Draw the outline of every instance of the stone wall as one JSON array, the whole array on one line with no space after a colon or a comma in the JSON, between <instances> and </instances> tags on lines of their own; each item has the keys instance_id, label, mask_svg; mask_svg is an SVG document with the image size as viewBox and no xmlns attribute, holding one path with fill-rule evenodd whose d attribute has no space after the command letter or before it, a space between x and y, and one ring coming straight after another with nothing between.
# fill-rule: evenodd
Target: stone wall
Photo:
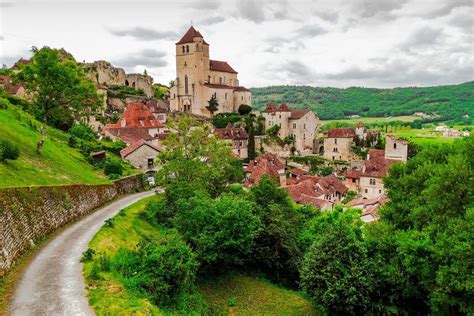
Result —
<instances>
[{"instance_id":1,"label":"stone wall","mask_svg":"<svg viewBox=\"0 0 474 316\"><path fill-rule=\"evenodd\" d=\"M18 258L36 243L63 226L90 213L118 196L143 190L143 174L137 175L118 180L111 184L97 185L76 185L54 186L24 187L0 189L0 277L6 273Z\"/></svg>"}]
</instances>

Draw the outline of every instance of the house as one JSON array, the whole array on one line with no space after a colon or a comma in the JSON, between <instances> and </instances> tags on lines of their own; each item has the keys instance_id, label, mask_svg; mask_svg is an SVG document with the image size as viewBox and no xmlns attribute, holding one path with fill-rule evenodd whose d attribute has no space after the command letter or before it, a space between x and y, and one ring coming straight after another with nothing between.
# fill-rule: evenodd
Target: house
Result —
<instances>
[{"instance_id":1,"label":"house","mask_svg":"<svg viewBox=\"0 0 474 316\"><path fill-rule=\"evenodd\" d=\"M284 187L288 192L290 196L296 203L303 204L310 204L323 210L331 210L335 204L339 202L344 198L347 191L347 187L334 175L330 175L325 177L309 176L301 176L300 180L296 184L285 186Z\"/></svg>"},{"instance_id":2,"label":"house","mask_svg":"<svg viewBox=\"0 0 474 316\"><path fill-rule=\"evenodd\" d=\"M378 212L379 208L385 204L388 200L387 196L381 195L373 199L368 199L360 198L350 201L347 205L353 208L360 209L362 210L360 217L362 221L368 223L373 222L378 220L380 216Z\"/></svg>"},{"instance_id":3,"label":"house","mask_svg":"<svg viewBox=\"0 0 474 316\"><path fill-rule=\"evenodd\" d=\"M241 159L245 159L248 158L248 142L249 136L246 131L243 127L235 127L229 122L226 128L219 128L214 131L215 135L219 138L228 141L232 143L232 153Z\"/></svg>"},{"instance_id":4,"label":"house","mask_svg":"<svg viewBox=\"0 0 474 316\"><path fill-rule=\"evenodd\" d=\"M128 161L135 167L142 170L148 174L153 174L156 170L154 165L157 157L161 150L157 147L144 140L140 140L133 143L129 146L121 150L120 154L123 159Z\"/></svg>"},{"instance_id":5,"label":"house","mask_svg":"<svg viewBox=\"0 0 474 316\"><path fill-rule=\"evenodd\" d=\"M387 135L385 139L385 158L388 159L403 161L407 161L408 157L408 141L396 138L395 136L391 135Z\"/></svg>"},{"instance_id":6,"label":"house","mask_svg":"<svg viewBox=\"0 0 474 316\"><path fill-rule=\"evenodd\" d=\"M148 105L150 110L155 117L160 123L165 124L167 121L167 117L169 110L169 106L166 102L159 100L156 103Z\"/></svg>"},{"instance_id":7,"label":"house","mask_svg":"<svg viewBox=\"0 0 474 316\"><path fill-rule=\"evenodd\" d=\"M353 191L357 191L359 190L360 182L361 171L358 170L354 168L355 169L352 169L346 174L344 184L347 188Z\"/></svg>"},{"instance_id":8,"label":"house","mask_svg":"<svg viewBox=\"0 0 474 316\"><path fill-rule=\"evenodd\" d=\"M20 97L22 98L26 97L26 91L25 87L23 83L19 83L13 84L13 81L10 76L2 75L0 77L0 87L1 87L8 93L14 96Z\"/></svg>"},{"instance_id":9,"label":"house","mask_svg":"<svg viewBox=\"0 0 474 316\"><path fill-rule=\"evenodd\" d=\"M363 198L372 199L385 194L382 178L388 175L388 168L394 163L398 162L397 160L389 159L382 157L370 157L369 159L365 160L363 169L360 175L359 185L360 193Z\"/></svg>"},{"instance_id":10,"label":"house","mask_svg":"<svg viewBox=\"0 0 474 316\"><path fill-rule=\"evenodd\" d=\"M315 145L315 141L318 135L320 123L318 118L313 111L306 109L289 109L287 105L283 103L278 107L273 103L269 103L263 112L263 116L265 119L265 129L267 130L275 125L279 126L278 136L282 139L289 137L293 137L293 143L291 146L295 147L297 154L302 155L312 154L316 152Z\"/></svg>"},{"instance_id":11,"label":"house","mask_svg":"<svg viewBox=\"0 0 474 316\"><path fill-rule=\"evenodd\" d=\"M436 132L444 132L450 129L444 124L441 124L435 127L435 129Z\"/></svg>"},{"instance_id":12,"label":"house","mask_svg":"<svg viewBox=\"0 0 474 316\"><path fill-rule=\"evenodd\" d=\"M289 177L297 180L301 179L301 177L307 175L307 171L304 170L299 168L295 168L288 170Z\"/></svg>"},{"instance_id":13,"label":"house","mask_svg":"<svg viewBox=\"0 0 474 316\"><path fill-rule=\"evenodd\" d=\"M450 129L448 128L447 130L443 131L443 137L445 137L456 138L461 137L461 132L458 130L454 129Z\"/></svg>"},{"instance_id":14,"label":"house","mask_svg":"<svg viewBox=\"0 0 474 316\"><path fill-rule=\"evenodd\" d=\"M111 138L113 140L119 138L128 145L140 140L144 140L149 141L168 131L159 120L155 118L149 107L142 103L131 103L126 108L124 112L115 124L109 124L105 125L101 132L102 136Z\"/></svg>"},{"instance_id":15,"label":"house","mask_svg":"<svg viewBox=\"0 0 474 316\"><path fill-rule=\"evenodd\" d=\"M324 134L324 152L323 157L329 160L343 160L347 161L352 160L353 155L352 152L352 146L354 146L354 138L357 136L353 128L335 128L330 131L325 133Z\"/></svg>"},{"instance_id":16,"label":"house","mask_svg":"<svg viewBox=\"0 0 474 316\"><path fill-rule=\"evenodd\" d=\"M237 75L237 71L225 61L212 60L210 57L209 45L204 39L200 32L191 26L181 39L175 44L176 58L176 77L170 90L170 111L187 112L208 117L212 116L207 108L209 100L213 97L217 98L218 105L216 113L237 112L240 105L244 104L251 105L251 91L240 85Z\"/></svg>"},{"instance_id":17,"label":"house","mask_svg":"<svg viewBox=\"0 0 474 316\"><path fill-rule=\"evenodd\" d=\"M265 175L276 181L279 181L281 186L286 184L286 178L285 171L286 167L284 163L280 161L276 155L270 153L266 153L261 155L250 161L248 165L244 170L246 178L244 182L244 186L247 187L251 186L255 184Z\"/></svg>"}]
</instances>

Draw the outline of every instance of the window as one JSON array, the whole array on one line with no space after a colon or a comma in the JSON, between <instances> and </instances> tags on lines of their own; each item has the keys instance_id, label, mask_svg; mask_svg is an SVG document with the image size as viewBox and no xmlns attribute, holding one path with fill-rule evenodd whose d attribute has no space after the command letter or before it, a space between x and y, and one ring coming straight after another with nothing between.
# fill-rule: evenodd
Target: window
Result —
<instances>
[{"instance_id":1,"label":"window","mask_svg":"<svg viewBox=\"0 0 474 316\"><path fill-rule=\"evenodd\" d=\"M332 156L332 160L335 160L335 156Z\"/></svg>"},{"instance_id":2,"label":"window","mask_svg":"<svg viewBox=\"0 0 474 316\"><path fill-rule=\"evenodd\" d=\"M293 129L296 129L296 123L293 123Z\"/></svg>"},{"instance_id":3,"label":"window","mask_svg":"<svg viewBox=\"0 0 474 316\"><path fill-rule=\"evenodd\" d=\"M337 144L337 139L334 139L334 144Z\"/></svg>"},{"instance_id":4,"label":"window","mask_svg":"<svg viewBox=\"0 0 474 316\"><path fill-rule=\"evenodd\" d=\"M303 137L304 141L306 138L305 134L306 135L304 132Z\"/></svg>"},{"instance_id":5,"label":"window","mask_svg":"<svg viewBox=\"0 0 474 316\"><path fill-rule=\"evenodd\" d=\"M375 185L376 181L376 180L371 178L369 181L370 185Z\"/></svg>"},{"instance_id":6,"label":"window","mask_svg":"<svg viewBox=\"0 0 474 316\"><path fill-rule=\"evenodd\" d=\"M381 188L379 191L380 195L382 192Z\"/></svg>"},{"instance_id":7,"label":"window","mask_svg":"<svg viewBox=\"0 0 474 316\"><path fill-rule=\"evenodd\" d=\"M242 102L243 100L243 95L241 98Z\"/></svg>"},{"instance_id":8,"label":"window","mask_svg":"<svg viewBox=\"0 0 474 316\"><path fill-rule=\"evenodd\" d=\"M227 100L227 93L225 93L225 100Z\"/></svg>"},{"instance_id":9,"label":"window","mask_svg":"<svg viewBox=\"0 0 474 316\"><path fill-rule=\"evenodd\" d=\"M365 189L365 193L367 194L368 193L368 189Z\"/></svg>"},{"instance_id":10,"label":"window","mask_svg":"<svg viewBox=\"0 0 474 316\"><path fill-rule=\"evenodd\" d=\"M208 76L208 83L211 83L211 76Z\"/></svg>"},{"instance_id":11,"label":"window","mask_svg":"<svg viewBox=\"0 0 474 316\"><path fill-rule=\"evenodd\" d=\"M279 115L279 119L281 119L281 115Z\"/></svg>"},{"instance_id":12,"label":"window","mask_svg":"<svg viewBox=\"0 0 474 316\"><path fill-rule=\"evenodd\" d=\"M182 46L182 53L185 53L185 46Z\"/></svg>"},{"instance_id":13,"label":"window","mask_svg":"<svg viewBox=\"0 0 474 316\"><path fill-rule=\"evenodd\" d=\"M154 159L152 158L148 158L147 161L148 168L153 168L154 163Z\"/></svg>"},{"instance_id":14,"label":"window","mask_svg":"<svg viewBox=\"0 0 474 316\"><path fill-rule=\"evenodd\" d=\"M357 180L353 178L352 181L352 183L355 183L356 181Z\"/></svg>"},{"instance_id":15,"label":"window","mask_svg":"<svg viewBox=\"0 0 474 316\"><path fill-rule=\"evenodd\" d=\"M303 128L306 129L306 124L304 124Z\"/></svg>"},{"instance_id":16,"label":"window","mask_svg":"<svg viewBox=\"0 0 474 316\"><path fill-rule=\"evenodd\" d=\"M188 77L186 74L185 79L185 93L187 96L188 92Z\"/></svg>"},{"instance_id":17,"label":"window","mask_svg":"<svg viewBox=\"0 0 474 316\"><path fill-rule=\"evenodd\" d=\"M393 145L394 150L395 149L397 148L397 144L395 142Z\"/></svg>"},{"instance_id":18,"label":"window","mask_svg":"<svg viewBox=\"0 0 474 316\"><path fill-rule=\"evenodd\" d=\"M223 80L221 76L219 79L219 84L221 84L222 86Z\"/></svg>"},{"instance_id":19,"label":"window","mask_svg":"<svg viewBox=\"0 0 474 316\"><path fill-rule=\"evenodd\" d=\"M190 46L186 45L186 52L189 53L189 47Z\"/></svg>"}]
</instances>

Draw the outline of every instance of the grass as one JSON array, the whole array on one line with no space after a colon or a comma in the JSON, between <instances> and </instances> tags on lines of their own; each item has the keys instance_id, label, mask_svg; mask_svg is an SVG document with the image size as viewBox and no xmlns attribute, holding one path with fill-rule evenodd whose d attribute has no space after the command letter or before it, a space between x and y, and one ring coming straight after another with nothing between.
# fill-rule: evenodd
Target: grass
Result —
<instances>
[{"instance_id":1,"label":"grass","mask_svg":"<svg viewBox=\"0 0 474 316\"><path fill-rule=\"evenodd\" d=\"M413 142L420 145L437 144L451 144L456 138L443 137L440 132L435 132L430 128L426 128L424 129L415 129L394 131L390 133L403 138L404 138Z\"/></svg>"},{"instance_id":2,"label":"grass","mask_svg":"<svg viewBox=\"0 0 474 316\"><path fill-rule=\"evenodd\" d=\"M36 144L40 137L39 128L41 124L19 109L9 105L7 109L0 109L0 139L6 139L17 145L20 150L20 157L14 161L8 161L0 163L0 187L15 187L20 186L43 185L84 184L102 184L111 182L99 171L95 171L91 165L86 161L81 153L68 146L66 133L48 127L42 154L40 156L36 151Z\"/></svg>"},{"instance_id":3,"label":"grass","mask_svg":"<svg viewBox=\"0 0 474 316\"><path fill-rule=\"evenodd\" d=\"M393 117L368 117L350 118L346 119L330 120L321 120L322 125L323 124L327 124L335 122L341 122L345 123L356 124L360 122L367 124L374 123L383 123L395 121L408 122L412 122L416 120L416 119L420 119L420 117L414 116L395 116Z\"/></svg>"},{"instance_id":4,"label":"grass","mask_svg":"<svg viewBox=\"0 0 474 316\"><path fill-rule=\"evenodd\" d=\"M314 308L310 301L304 298L300 293L277 286L271 283L263 278L239 273L228 273L230 274L211 280L201 280L198 285L198 289L213 310L221 311L225 314L230 315L319 315L318 311Z\"/></svg>"},{"instance_id":5,"label":"grass","mask_svg":"<svg viewBox=\"0 0 474 316\"><path fill-rule=\"evenodd\" d=\"M209 306L210 314L253 315L312 315L317 313L310 302L297 292L279 287L260 277L255 277L239 273L232 273L210 280L201 280L197 286L197 295L202 296L203 304ZM84 263L84 271L88 292L89 302L97 315L174 315L183 313L159 308L146 299L128 291L123 285L118 277L111 272L100 272L100 280L90 278L94 261L89 261ZM96 253L93 260L97 260L100 253L111 257L122 247L131 249L135 247L142 237L161 238L169 229L153 226L140 216L148 202L158 199L156 195L139 201L119 212L114 218L112 227L103 226L89 244L89 248L94 249ZM190 314L187 310L185 314Z\"/></svg>"}]
</instances>

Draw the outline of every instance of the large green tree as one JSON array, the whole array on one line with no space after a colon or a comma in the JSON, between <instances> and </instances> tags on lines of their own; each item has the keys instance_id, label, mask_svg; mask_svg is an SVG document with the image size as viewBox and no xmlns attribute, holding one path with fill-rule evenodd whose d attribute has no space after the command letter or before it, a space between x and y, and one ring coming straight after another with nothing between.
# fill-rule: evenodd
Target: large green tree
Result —
<instances>
[{"instance_id":1,"label":"large green tree","mask_svg":"<svg viewBox=\"0 0 474 316\"><path fill-rule=\"evenodd\" d=\"M53 123L57 127L71 126L73 121L79 118L81 111L86 108L95 108L100 104L96 89L93 84L92 81L88 80L83 70L69 54L60 54L60 51L46 47L39 50L33 48L34 55L29 63L24 67L19 75L19 79L24 81L26 89L31 95L36 109L36 113L42 120L44 124L42 128L41 137L36 147L40 154L45 140L45 133L46 125Z\"/></svg>"}]
</instances>

